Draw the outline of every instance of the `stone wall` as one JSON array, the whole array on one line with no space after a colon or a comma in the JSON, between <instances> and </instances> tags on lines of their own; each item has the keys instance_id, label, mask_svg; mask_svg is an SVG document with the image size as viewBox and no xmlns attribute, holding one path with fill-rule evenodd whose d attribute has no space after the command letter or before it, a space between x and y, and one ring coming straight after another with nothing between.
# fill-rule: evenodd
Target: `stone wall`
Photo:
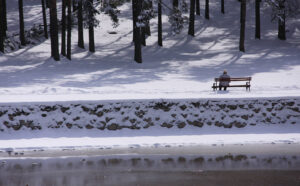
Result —
<instances>
[{"instance_id":1,"label":"stone wall","mask_svg":"<svg viewBox=\"0 0 300 186\"><path fill-rule=\"evenodd\" d=\"M188 126L201 128L206 125L224 128L241 128L259 125L282 124L300 124L300 100L296 98L288 98L284 99L242 99L235 100L231 99L223 100L164 100L140 101L124 101L77 103L73 102L67 103L15 104L4 104L0 105L0 132L24 130L48 130L64 128L68 129L109 130L119 130L126 128L134 130L139 129L145 129L153 127L180 128L184 128Z\"/></svg>"}]
</instances>

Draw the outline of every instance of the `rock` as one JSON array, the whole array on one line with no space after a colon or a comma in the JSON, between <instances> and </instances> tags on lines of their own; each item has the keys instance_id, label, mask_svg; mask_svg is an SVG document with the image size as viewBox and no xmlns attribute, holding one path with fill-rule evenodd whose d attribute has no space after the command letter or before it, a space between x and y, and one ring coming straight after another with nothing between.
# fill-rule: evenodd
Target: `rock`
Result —
<instances>
[{"instance_id":1,"label":"rock","mask_svg":"<svg viewBox=\"0 0 300 186\"><path fill-rule=\"evenodd\" d=\"M187 107L186 105L181 105L180 108L183 112Z\"/></svg>"},{"instance_id":2,"label":"rock","mask_svg":"<svg viewBox=\"0 0 300 186\"><path fill-rule=\"evenodd\" d=\"M241 118L245 120L248 120L249 116L247 115L242 115Z\"/></svg>"},{"instance_id":3,"label":"rock","mask_svg":"<svg viewBox=\"0 0 300 186\"><path fill-rule=\"evenodd\" d=\"M120 125L115 124L117 123L112 123L111 125L107 126L107 129L110 130L117 130L119 126Z\"/></svg>"},{"instance_id":4,"label":"rock","mask_svg":"<svg viewBox=\"0 0 300 186\"><path fill-rule=\"evenodd\" d=\"M233 123L235 127L240 128L244 128L247 124L246 123L242 123L237 121L234 121Z\"/></svg>"},{"instance_id":5,"label":"rock","mask_svg":"<svg viewBox=\"0 0 300 186\"><path fill-rule=\"evenodd\" d=\"M227 107L231 110L236 110L237 109L237 105L227 105Z\"/></svg>"},{"instance_id":6,"label":"rock","mask_svg":"<svg viewBox=\"0 0 300 186\"><path fill-rule=\"evenodd\" d=\"M169 124L165 122L162 124L161 125L162 127L171 128L174 126L171 124Z\"/></svg>"},{"instance_id":7,"label":"rock","mask_svg":"<svg viewBox=\"0 0 300 186\"><path fill-rule=\"evenodd\" d=\"M65 113L65 112L71 108L68 107L61 107L61 112Z\"/></svg>"},{"instance_id":8,"label":"rock","mask_svg":"<svg viewBox=\"0 0 300 186\"><path fill-rule=\"evenodd\" d=\"M184 122L178 122L177 125L178 128L184 128L186 125L186 123Z\"/></svg>"},{"instance_id":9,"label":"rock","mask_svg":"<svg viewBox=\"0 0 300 186\"><path fill-rule=\"evenodd\" d=\"M199 108L200 106L200 102L193 102L191 103L195 108Z\"/></svg>"},{"instance_id":10,"label":"rock","mask_svg":"<svg viewBox=\"0 0 300 186\"><path fill-rule=\"evenodd\" d=\"M73 125L74 124L68 123L66 124L67 128L71 129Z\"/></svg>"},{"instance_id":11,"label":"rock","mask_svg":"<svg viewBox=\"0 0 300 186\"><path fill-rule=\"evenodd\" d=\"M194 126L201 127L203 126L203 123L199 120L192 121L188 120L187 119L187 123Z\"/></svg>"},{"instance_id":12,"label":"rock","mask_svg":"<svg viewBox=\"0 0 300 186\"><path fill-rule=\"evenodd\" d=\"M84 127L87 129L93 129L95 127L93 126L89 124L88 124Z\"/></svg>"}]
</instances>

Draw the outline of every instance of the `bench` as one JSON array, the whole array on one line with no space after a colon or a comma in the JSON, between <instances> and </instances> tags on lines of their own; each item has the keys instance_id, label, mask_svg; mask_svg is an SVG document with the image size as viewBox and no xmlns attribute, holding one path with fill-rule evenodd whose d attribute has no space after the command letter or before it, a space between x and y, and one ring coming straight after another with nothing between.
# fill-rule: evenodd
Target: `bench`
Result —
<instances>
[{"instance_id":1,"label":"bench","mask_svg":"<svg viewBox=\"0 0 300 186\"><path fill-rule=\"evenodd\" d=\"M246 81L246 83L245 84L237 85L230 85L227 87L246 87L246 91L249 90L250 92L250 88L251 84L250 86L251 77L240 77L236 78L231 78L229 79L227 78L222 81L231 81L229 82L238 81ZM219 89L219 85L220 81L221 80L223 79L217 78L213 79L216 81L214 82L212 87L214 91L218 89Z\"/></svg>"}]
</instances>

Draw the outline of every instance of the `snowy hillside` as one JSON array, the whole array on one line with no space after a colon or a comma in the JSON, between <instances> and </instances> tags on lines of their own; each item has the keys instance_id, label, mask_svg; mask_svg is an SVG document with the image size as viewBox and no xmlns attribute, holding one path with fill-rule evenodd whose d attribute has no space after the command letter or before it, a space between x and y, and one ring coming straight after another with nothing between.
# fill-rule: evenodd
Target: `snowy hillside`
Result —
<instances>
[{"instance_id":1,"label":"snowy hillside","mask_svg":"<svg viewBox=\"0 0 300 186\"><path fill-rule=\"evenodd\" d=\"M219 0L211 0L211 20L205 20L203 15L204 11L204 2L201 1L201 16L196 16L195 31L195 37L193 38L187 35L187 25L180 35L173 36L169 34L169 27L167 15L163 15L163 47L157 47L157 19L151 20L151 27L152 35L147 40L147 46L143 48L143 64L138 64L133 61L131 7L130 3L121 7L120 26L114 29L108 15L100 14L101 20L100 27L95 29L96 52L93 54L77 47L77 29L73 28L72 39L72 62L63 57L59 63L50 58L50 39L35 46L27 46L20 50L10 53L0 54L0 102L96 100L129 99L184 98L278 97L300 95L300 63L299 58L300 44L300 34L299 23L292 19L287 22L287 41L281 41L277 39L277 23L270 23L269 8L262 7L262 40L254 40L254 2L248 3L246 30L246 53L238 52L239 28L239 3L235 0L226 1L225 8L225 15L221 14ZM242 88L234 88L225 93L212 91L213 78L218 76L225 68L232 77L250 76L253 78L251 92L247 92ZM35 24L42 24L40 1L24 1L25 28L30 28ZM8 4L8 28L10 32L18 32L18 19L17 0L10 0ZM87 30L85 30L85 48L88 48L88 39ZM118 34L109 34L108 31L116 31ZM57 7L60 13L60 0Z\"/></svg>"}]
</instances>

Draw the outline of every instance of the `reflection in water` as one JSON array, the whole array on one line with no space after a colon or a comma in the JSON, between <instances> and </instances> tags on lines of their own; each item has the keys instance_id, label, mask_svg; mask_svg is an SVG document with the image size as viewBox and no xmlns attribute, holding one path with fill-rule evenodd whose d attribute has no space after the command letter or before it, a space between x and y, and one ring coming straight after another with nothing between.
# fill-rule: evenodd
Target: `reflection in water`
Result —
<instances>
[{"instance_id":1,"label":"reflection in water","mask_svg":"<svg viewBox=\"0 0 300 186\"><path fill-rule=\"evenodd\" d=\"M223 156L180 156L158 155L130 155L87 157L58 158L42 159L14 159L0 160L0 186L17 185L39 186L42 185L70 185L74 186L81 185L164 185L197 185L201 183L205 185L254 185L293 185L300 185L300 156L266 156L262 155L256 156L236 155L228 154Z\"/></svg>"}]
</instances>

